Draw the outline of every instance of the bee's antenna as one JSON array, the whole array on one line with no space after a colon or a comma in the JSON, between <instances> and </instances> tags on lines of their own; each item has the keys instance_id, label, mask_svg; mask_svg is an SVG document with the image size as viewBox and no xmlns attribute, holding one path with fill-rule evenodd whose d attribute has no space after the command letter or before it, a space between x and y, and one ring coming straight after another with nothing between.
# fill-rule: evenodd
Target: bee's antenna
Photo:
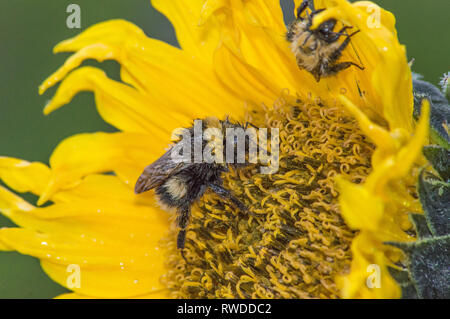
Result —
<instances>
[{"instance_id":1,"label":"bee's antenna","mask_svg":"<svg viewBox=\"0 0 450 319\"><path fill-rule=\"evenodd\" d=\"M312 12L315 12L314 3L314 1L310 0L304 0L297 9L296 17L301 21L303 21L303 18L301 18L301 14L309 7ZM306 14L307 16L309 20L310 18L308 11L306 11Z\"/></svg>"},{"instance_id":2,"label":"bee's antenna","mask_svg":"<svg viewBox=\"0 0 450 319\"><path fill-rule=\"evenodd\" d=\"M351 41L350 44L354 52L355 53L360 64L364 66L364 65L355 47ZM357 31L352 34L352 35L358 33L356 32L360 32L360 30L357 30ZM346 31L345 33L347 33Z\"/></svg>"}]
</instances>

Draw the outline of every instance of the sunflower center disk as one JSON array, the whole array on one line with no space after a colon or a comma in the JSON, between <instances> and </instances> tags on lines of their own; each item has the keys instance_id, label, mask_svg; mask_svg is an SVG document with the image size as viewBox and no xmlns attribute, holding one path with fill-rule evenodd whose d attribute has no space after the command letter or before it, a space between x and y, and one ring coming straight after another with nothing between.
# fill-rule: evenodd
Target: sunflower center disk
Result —
<instances>
[{"instance_id":1,"label":"sunflower center disk","mask_svg":"<svg viewBox=\"0 0 450 319\"><path fill-rule=\"evenodd\" d=\"M274 108L265 111L260 108L250 111L248 116L251 123L264 128L279 128L280 142L279 171L271 175L260 174L254 166L224 174L224 186L249 207L251 214L244 214L228 203L209 193L204 196L193 212L187 235L185 254L189 264L184 261L176 247L176 227L161 243L167 250L167 263L168 271L161 279L171 292L173 298L337 298L339 293L335 284L336 276L348 273L351 261L350 244L356 234L348 228L341 217L338 202L338 193L335 188L334 177L339 174L355 183L362 183L371 171L370 158L375 147L368 142L355 121L338 107L327 106L317 101L297 101L282 97L274 103Z\"/></svg>"}]
</instances>

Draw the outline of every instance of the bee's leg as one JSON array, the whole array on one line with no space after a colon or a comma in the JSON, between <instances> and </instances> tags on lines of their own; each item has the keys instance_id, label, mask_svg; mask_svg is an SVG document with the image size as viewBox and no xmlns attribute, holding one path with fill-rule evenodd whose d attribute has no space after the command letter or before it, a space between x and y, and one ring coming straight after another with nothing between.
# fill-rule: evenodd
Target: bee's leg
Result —
<instances>
[{"instance_id":1,"label":"bee's leg","mask_svg":"<svg viewBox=\"0 0 450 319\"><path fill-rule=\"evenodd\" d=\"M311 18L316 15L326 10L324 9L317 9L319 10L314 10L310 13L309 17Z\"/></svg>"},{"instance_id":2,"label":"bee's leg","mask_svg":"<svg viewBox=\"0 0 450 319\"><path fill-rule=\"evenodd\" d=\"M345 30L353 28L353 26L345 26L340 30L339 30L338 34L339 34L346 35L342 33L345 31Z\"/></svg>"},{"instance_id":3,"label":"bee's leg","mask_svg":"<svg viewBox=\"0 0 450 319\"><path fill-rule=\"evenodd\" d=\"M333 33L333 37L328 40L330 42L328 43L333 43L337 41L341 36L348 36L348 34L346 34L343 32L347 29L352 28L352 26L345 26L338 32L331 32L332 35Z\"/></svg>"},{"instance_id":4,"label":"bee's leg","mask_svg":"<svg viewBox=\"0 0 450 319\"><path fill-rule=\"evenodd\" d=\"M304 0L301 4L297 9L297 19L301 21L303 21L303 17L302 19L301 15L308 6L310 1L311 0Z\"/></svg>"},{"instance_id":5,"label":"bee's leg","mask_svg":"<svg viewBox=\"0 0 450 319\"><path fill-rule=\"evenodd\" d=\"M177 239L177 247L180 251L182 257L185 261L188 265L189 263L184 254L185 241L186 237L186 229L181 229L178 234Z\"/></svg>"},{"instance_id":6,"label":"bee's leg","mask_svg":"<svg viewBox=\"0 0 450 319\"><path fill-rule=\"evenodd\" d=\"M355 63L351 62L343 62L341 63L335 64L328 68L328 73L331 74L336 74L341 71L346 69L353 65L361 69L362 70L364 70L364 68Z\"/></svg>"},{"instance_id":7,"label":"bee's leg","mask_svg":"<svg viewBox=\"0 0 450 319\"><path fill-rule=\"evenodd\" d=\"M246 122L246 129L248 126L249 125L256 129L258 129L260 128L255 125L249 122Z\"/></svg>"},{"instance_id":8,"label":"bee's leg","mask_svg":"<svg viewBox=\"0 0 450 319\"><path fill-rule=\"evenodd\" d=\"M238 209L245 213L249 213L249 212L246 206L240 201L232 195L230 191L227 190L221 186L216 184L210 184L209 186L213 192L220 196L221 197L232 202Z\"/></svg>"},{"instance_id":9,"label":"bee's leg","mask_svg":"<svg viewBox=\"0 0 450 319\"><path fill-rule=\"evenodd\" d=\"M185 243L186 237L186 228L187 228L190 216L190 207L191 206L187 205L181 209L177 218L177 223L180 228L177 238L177 248L181 250L181 254L183 258L187 264L190 264L187 260L184 254Z\"/></svg>"},{"instance_id":10,"label":"bee's leg","mask_svg":"<svg viewBox=\"0 0 450 319\"><path fill-rule=\"evenodd\" d=\"M355 35L361 31L359 30L358 30L353 33L347 36L347 37L335 51L336 52L333 52L329 58L329 63L331 63L331 64L340 58L344 49L347 47L350 42L351 37ZM364 68L358 66L361 70L361 68L364 69Z\"/></svg>"},{"instance_id":11,"label":"bee's leg","mask_svg":"<svg viewBox=\"0 0 450 319\"><path fill-rule=\"evenodd\" d=\"M321 78L322 73L321 72L320 66L317 67L311 71L311 73L314 77L317 83L318 82L319 82Z\"/></svg>"}]
</instances>

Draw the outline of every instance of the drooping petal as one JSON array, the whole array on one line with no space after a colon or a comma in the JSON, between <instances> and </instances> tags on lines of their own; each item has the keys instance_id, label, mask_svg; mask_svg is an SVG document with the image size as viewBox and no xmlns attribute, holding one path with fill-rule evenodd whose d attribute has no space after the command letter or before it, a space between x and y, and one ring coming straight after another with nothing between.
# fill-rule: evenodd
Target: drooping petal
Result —
<instances>
[{"instance_id":1,"label":"drooping petal","mask_svg":"<svg viewBox=\"0 0 450 319\"><path fill-rule=\"evenodd\" d=\"M137 195L130 191L130 187L117 177L113 175L97 174L90 174L82 179L76 187L67 189L59 189L51 198L52 201L58 203L69 203L73 201L87 201L91 200L100 201L102 200L108 202L123 201L131 203L138 203L145 205L154 206L154 196L149 192ZM108 189L107 193L104 189Z\"/></svg>"},{"instance_id":2,"label":"drooping petal","mask_svg":"<svg viewBox=\"0 0 450 319\"><path fill-rule=\"evenodd\" d=\"M399 261L401 254L397 249L383 245L387 241L395 241L404 242L414 240L413 237L404 232L411 226L407 218L409 213L420 213L420 207L414 207L415 200L405 185L406 179L413 169L414 164L419 162L422 148L428 139L430 103L424 103L421 117L415 128L414 136L406 136L397 132L406 131L402 128L389 131L373 123L357 108L348 99L340 98L349 111L355 115L362 128L377 144L377 148L373 156L373 170L363 185L355 185L338 178L340 193L339 199L342 216L351 227L359 230L360 234L352 241L352 250L353 256L350 274L339 280L342 291L342 296L346 298L398 298L400 294L400 288L387 270L387 266ZM381 281L381 289L371 288L366 283L368 267L377 267Z\"/></svg>"},{"instance_id":3,"label":"drooping petal","mask_svg":"<svg viewBox=\"0 0 450 319\"><path fill-rule=\"evenodd\" d=\"M402 295L400 288L395 281L390 275L386 266L387 260L381 245L373 241L370 237L360 233L352 242L352 271L347 277L338 277L336 280L342 289L340 290L343 298L381 299L398 298ZM367 254L367 247L372 247L372 251Z\"/></svg>"},{"instance_id":4,"label":"drooping petal","mask_svg":"<svg viewBox=\"0 0 450 319\"><path fill-rule=\"evenodd\" d=\"M0 210L4 215L8 217L12 214L14 210L30 211L35 207L6 189L0 185Z\"/></svg>"},{"instance_id":5,"label":"drooping petal","mask_svg":"<svg viewBox=\"0 0 450 319\"><path fill-rule=\"evenodd\" d=\"M252 10L259 6L256 1L243 2L239 0L237 1L228 1L223 3L221 10L217 10L208 19L220 21L220 29L226 36L223 43L238 56L246 64L257 70L269 81L276 83L277 85L274 89L282 88L295 92L306 95L309 90L314 90L314 87L310 87L309 80L310 75L300 72L296 64L295 59L289 48L288 43L285 39L286 28L284 27L275 29L259 19L255 18L255 14ZM232 86L234 82L229 82L228 85ZM282 15L279 20L282 21Z\"/></svg>"},{"instance_id":6,"label":"drooping petal","mask_svg":"<svg viewBox=\"0 0 450 319\"><path fill-rule=\"evenodd\" d=\"M369 108L387 121L391 129L402 129L412 133L412 120L413 100L412 89L412 76L407 60L405 47L399 44L394 26L396 21L392 14L372 3L351 3L345 0L324 0L323 3L326 10L314 17L312 29L316 28L323 22L331 18L335 18L361 32L352 38L352 46L355 48L361 62L365 69L356 71L356 80L358 84L358 90L363 97L364 103L355 96L348 96L355 104L364 106ZM353 72L341 72L340 80L350 84L355 81ZM352 50L344 50L342 60L354 61ZM389 72L389 77L386 77L386 72Z\"/></svg>"},{"instance_id":7,"label":"drooping petal","mask_svg":"<svg viewBox=\"0 0 450 319\"><path fill-rule=\"evenodd\" d=\"M240 98L245 101L250 101L258 103L264 103L269 106L276 100L282 90L282 88L278 86L278 84L263 76L259 71L241 60L226 46L223 46L216 51L215 60L216 69L215 70L217 75L221 80L224 86L228 88L232 94Z\"/></svg>"},{"instance_id":8,"label":"drooping petal","mask_svg":"<svg viewBox=\"0 0 450 319\"><path fill-rule=\"evenodd\" d=\"M188 118L173 111L162 108L151 97L141 94L133 88L124 84L109 79L104 72L99 69L90 67L83 67L71 73L61 84L52 100L45 106L44 113L47 114L70 102L74 95L81 91L93 91L95 94L97 109L104 120L121 130L127 132L152 133L157 131L169 133L171 128L174 129L183 123L188 121ZM174 123L173 128L162 123Z\"/></svg>"},{"instance_id":9,"label":"drooping petal","mask_svg":"<svg viewBox=\"0 0 450 319\"><path fill-rule=\"evenodd\" d=\"M278 0L261 1L253 0L249 1L235 0L198 0L188 1L176 0L172 1L152 0L153 6L164 14L174 25L178 40L182 49L192 55L198 57L204 61L209 65L212 65L213 59L213 54L218 45L226 36L220 26L222 22L211 18L212 15L218 14L222 14L231 6L242 12L251 23L271 29L282 35L285 31L285 27L283 21L283 14Z\"/></svg>"},{"instance_id":10,"label":"drooping petal","mask_svg":"<svg viewBox=\"0 0 450 319\"><path fill-rule=\"evenodd\" d=\"M133 299L168 299L169 295L167 289L162 289L164 290L158 290L149 294L140 295L138 296L134 296ZM57 299L96 299L93 297L91 297L74 293L64 293L54 298Z\"/></svg>"},{"instance_id":11,"label":"drooping petal","mask_svg":"<svg viewBox=\"0 0 450 319\"><path fill-rule=\"evenodd\" d=\"M91 134L81 134L70 137L59 144L50 158L51 178L45 190L37 203L40 205L47 201L58 189L65 189L73 187L83 177L90 174L102 172L114 172L127 184L133 186L143 168L160 156L164 153L164 149L168 146L167 142L168 136L159 137L155 135L150 135L134 133L95 133Z\"/></svg>"},{"instance_id":12,"label":"drooping petal","mask_svg":"<svg viewBox=\"0 0 450 319\"><path fill-rule=\"evenodd\" d=\"M39 258L45 271L57 282L83 295L101 297L131 297L145 294L163 289L158 279L164 271L163 258L158 243L167 230L168 226L167 214L152 207L123 199L107 201L103 200L94 201L90 200L77 201L73 199L70 203L56 204L43 208L36 208L1 187L0 192L0 211L22 228L4 228L0 230L0 248L11 249ZM79 268L80 287L71 287L69 267L71 265ZM132 195L132 190L128 188L128 193ZM97 192L105 190L97 188Z\"/></svg>"},{"instance_id":13,"label":"drooping petal","mask_svg":"<svg viewBox=\"0 0 450 319\"><path fill-rule=\"evenodd\" d=\"M193 0L189 1L177 0L170 1L160 0L152 0L151 2L154 7L162 13L170 20L174 27L178 41L182 49L187 52L190 56L194 56L200 59L209 65L212 65L212 55L220 40L220 35L218 31L210 28L205 27L201 23L200 17L202 10L206 4L204 0Z\"/></svg>"},{"instance_id":14,"label":"drooping petal","mask_svg":"<svg viewBox=\"0 0 450 319\"><path fill-rule=\"evenodd\" d=\"M37 162L30 162L19 159L7 157L0 157L0 179L4 181L6 185L18 192L30 192L37 195L41 194L45 188L50 178L50 170L47 165Z\"/></svg>"},{"instance_id":15,"label":"drooping petal","mask_svg":"<svg viewBox=\"0 0 450 319\"><path fill-rule=\"evenodd\" d=\"M415 134L400 148L396 152L392 157L387 157L384 162L377 163L372 174L367 178L366 185L373 193L380 194L386 193L387 191L385 185L391 181L401 179L407 175L413 165L421 155L422 148L428 139L429 125L429 119L430 109L428 101L425 101L422 110L422 115L415 129Z\"/></svg>"},{"instance_id":16,"label":"drooping petal","mask_svg":"<svg viewBox=\"0 0 450 319\"><path fill-rule=\"evenodd\" d=\"M69 88L74 85L79 90L92 90L96 93L97 105L101 114L110 122L115 118L114 125L126 131L143 131L142 126L148 122L147 130L151 126L159 127L161 122L172 122L178 127L186 124L186 118L204 117L210 115L222 117L232 112L235 117L243 117L242 103L223 88L211 69L201 61L185 52L158 40L147 38L141 30L131 23L120 20L112 20L95 25L76 37L62 42L55 47L55 52L77 51L62 67L44 81L40 88L41 93L51 86L62 80L85 59L92 58L101 61L108 59L116 59L122 66L121 73L122 79L134 86L137 90L106 78L103 72L90 68L86 68L75 76L70 75L63 81L62 86L67 82L65 88L47 108L47 113L68 102L79 91ZM163 120L155 124L155 118ZM116 124L128 121L120 126ZM149 119L149 114L155 115ZM171 117L172 121L166 119Z\"/></svg>"},{"instance_id":17,"label":"drooping petal","mask_svg":"<svg viewBox=\"0 0 450 319\"><path fill-rule=\"evenodd\" d=\"M379 198L373 197L364 187L349 182L341 178L337 180L340 192L339 201L341 208L341 213L349 226L353 229L367 229L373 231L377 230L384 211L384 204Z\"/></svg>"}]
</instances>

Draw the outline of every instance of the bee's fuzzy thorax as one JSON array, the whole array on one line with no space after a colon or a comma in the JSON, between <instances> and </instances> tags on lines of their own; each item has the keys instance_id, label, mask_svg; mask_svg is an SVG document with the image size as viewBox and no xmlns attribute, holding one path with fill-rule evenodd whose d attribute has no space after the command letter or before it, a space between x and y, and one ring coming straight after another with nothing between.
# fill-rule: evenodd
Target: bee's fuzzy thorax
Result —
<instances>
[{"instance_id":1,"label":"bee's fuzzy thorax","mask_svg":"<svg viewBox=\"0 0 450 319\"><path fill-rule=\"evenodd\" d=\"M339 47L340 43L337 42L330 44L315 37L309 32L307 32L308 23L304 21L292 23L290 33L292 34L290 37L290 47L296 58L299 67L311 72L321 64L328 64L328 57ZM324 72L323 68L321 72Z\"/></svg>"}]
</instances>

